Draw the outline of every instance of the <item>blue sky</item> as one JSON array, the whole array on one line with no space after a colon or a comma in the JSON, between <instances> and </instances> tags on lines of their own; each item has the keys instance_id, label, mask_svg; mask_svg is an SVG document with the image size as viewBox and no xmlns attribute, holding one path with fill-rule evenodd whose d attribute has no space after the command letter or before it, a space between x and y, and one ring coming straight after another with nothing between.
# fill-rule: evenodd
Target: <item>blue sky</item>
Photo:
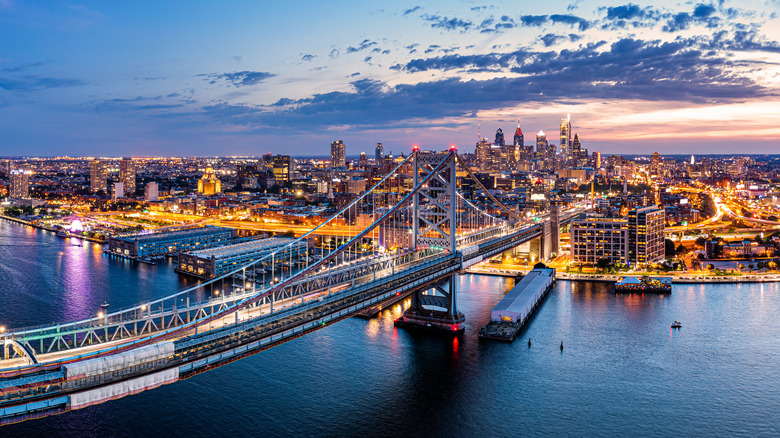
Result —
<instances>
[{"instance_id":1,"label":"blue sky","mask_svg":"<svg viewBox=\"0 0 780 438\"><path fill-rule=\"evenodd\" d=\"M571 1L523 2L346 2L204 2L89 2L0 0L0 155L143 156L166 155L258 155L262 153L328 154L330 141L344 138L349 156L372 151L377 141L396 153L408 151L413 143L435 148L455 143L463 151L473 151L479 125L483 136L492 137L499 125L511 135L518 119L529 143L540 129L554 137L561 119L569 113L586 149L608 153L780 153L780 0L651 3Z\"/></svg>"}]
</instances>

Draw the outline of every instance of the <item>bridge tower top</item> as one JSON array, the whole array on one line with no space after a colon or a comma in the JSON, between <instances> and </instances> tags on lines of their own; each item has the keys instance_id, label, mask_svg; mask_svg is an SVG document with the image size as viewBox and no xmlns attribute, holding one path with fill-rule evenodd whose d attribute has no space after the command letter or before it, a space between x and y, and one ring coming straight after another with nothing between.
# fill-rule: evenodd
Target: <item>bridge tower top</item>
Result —
<instances>
[{"instance_id":1,"label":"bridge tower top","mask_svg":"<svg viewBox=\"0 0 780 438\"><path fill-rule=\"evenodd\" d=\"M422 152L415 150L413 160L413 183L416 188L421 179L438 168L437 172L429 182L414 195L413 202L413 244L414 248L427 247L436 247L446 249L452 253L456 252L456 212L457 208L456 187L456 154L452 152Z\"/></svg>"}]
</instances>

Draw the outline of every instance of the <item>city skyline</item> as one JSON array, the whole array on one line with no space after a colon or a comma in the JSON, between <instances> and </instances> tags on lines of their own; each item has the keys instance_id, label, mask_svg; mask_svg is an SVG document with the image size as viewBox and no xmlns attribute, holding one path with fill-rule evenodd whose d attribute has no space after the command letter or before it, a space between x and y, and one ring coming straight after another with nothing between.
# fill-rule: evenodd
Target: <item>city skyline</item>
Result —
<instances>
[{"instance_id":1,"label":"city skyline","mask_svg":"<svg viewBox=\"0 0 780 438\"><path fill-rule=\"evenodd\" d=\"M0 1L1 36L11 42L0 55L1 155L66 155L77 156L130 155L253 155L269 152L297 155L326 154L329 142L343 138L348 154L371 153L377 141L399 154L413 144L444 145L453 143L466 152L474 147L478 124L489 136L499 127L510 133L519 118L523 132L557 132L562 117L572 114L572 131L579 134L583 148L604 153L729 153L737 143L743 153L765 154L778 144L780 35L777 1L697 3L688 4L577 1L518 6L503 2L422 6L412 2L389 6L378 2L353 2L334 9L329 5L254 4L238 2L225 5L59 3L46 7L7 0Z\"/></svg>"}]
</instances>

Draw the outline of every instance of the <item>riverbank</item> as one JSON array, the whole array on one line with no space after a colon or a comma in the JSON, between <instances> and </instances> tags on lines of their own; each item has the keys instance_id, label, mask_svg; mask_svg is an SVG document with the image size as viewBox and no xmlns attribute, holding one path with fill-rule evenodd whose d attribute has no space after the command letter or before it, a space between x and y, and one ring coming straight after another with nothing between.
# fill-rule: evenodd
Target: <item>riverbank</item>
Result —
<instances>
[{"instance_id":1,"label":"riverbank","mask_svg":"<svg viewBox=\"0 0 780 438\"><path fill-rule=\"evenodd\" d=\"M698 275L676 275L672 273L664 273L650 276L670 277L673 284L710 284L714 283L718 284L741 283L763 283L780 282L780 274L772 274L720 275L720 276L702 273ZM556 280L569 281L583 281L612 283L617 282L621 278L629 276L640 277L648 274L645 273L635 273L627 272L619 275L613 274L584 274L576 273L556 272ZM529 270L501 268L502 269L473 267L466 270L467 273L474 274L515 278L520 275L525 275Z\"/></svg>"},{"instance_id":2,"label":"riverbank","mask_svg":"<svg viewBox=\"0 0 780 438\"><path fill-rule=\"evenodd\" d=\"M0 219L4 219L10 221L35 228L58 233L58 237L69 238L76 238L94 243L103 244L107 243L107 240L98 239L83 235L73 234L66 230L60 230L54 227L50 227L22 219L0 214Z\"/></svg>"}]
</instances>

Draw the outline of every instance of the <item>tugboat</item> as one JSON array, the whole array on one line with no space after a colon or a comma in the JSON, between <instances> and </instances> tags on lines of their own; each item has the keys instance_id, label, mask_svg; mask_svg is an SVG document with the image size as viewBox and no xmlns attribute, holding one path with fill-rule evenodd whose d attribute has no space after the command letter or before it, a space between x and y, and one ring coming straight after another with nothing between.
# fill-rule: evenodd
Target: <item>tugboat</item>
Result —
<instances>
[{"instance_id":1,"label":"tugboat","mask_svg":"<svg viewBox=\"0 0 780 438\"><path fill-rule=\"evenodd\" d=\"M671 328L676 328L678 329L682 327L682 323L679 321L675 320L671 325Z\"/></svg>"}]
</instances>

